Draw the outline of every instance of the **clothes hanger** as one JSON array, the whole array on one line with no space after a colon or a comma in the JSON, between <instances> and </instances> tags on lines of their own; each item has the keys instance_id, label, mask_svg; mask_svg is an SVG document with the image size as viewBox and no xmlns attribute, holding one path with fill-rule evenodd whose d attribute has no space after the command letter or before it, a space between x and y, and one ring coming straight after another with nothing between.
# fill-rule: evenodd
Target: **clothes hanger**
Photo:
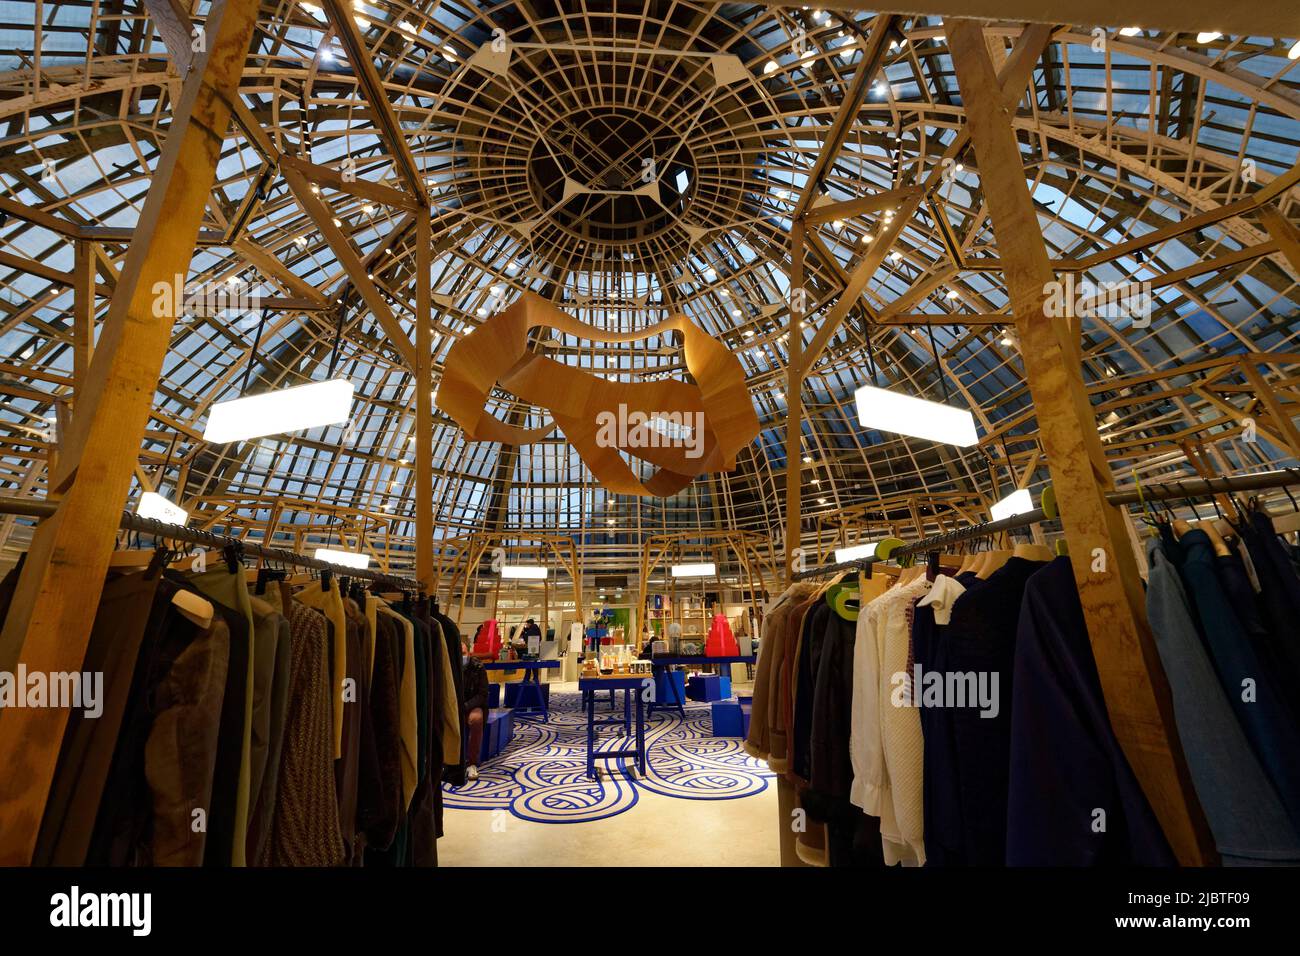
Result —
<instances>
[{"instance_id":1,"label":"clothes hanger","mask_svg":"<svg viewBox=\"0 0 1300 956\"><path fill-rule=\"evenodd\" d=\"M1174 518L1172 521L1173 532L1176 538L1181 539L1188 531L1192 530L1192 524L1186 520L1179 518ZM1191 510L1198 521L1199 517L1189 498L1184 498L1184 502Z\"/></svg>"},{"instance_id":2,"label":"clothes hanger","mask_svg":"<svg viewBox=\"0 0 1300 956\"><path fill-rule=\"evenodd\" d=\"M987 559L981 567L977 575L981 580L985 580L1004 565L1013 555L1012 551L1004 549L998 549L990 548Z\"/></svg>"},{"instance_id":3,"label":"clothes hanger","mask_svg":"<svg viewBox=\"0 0 1300 956\"><path fill-rule=\"evenodd\" d=\"M1196 524L1196 529L1201 531L1207 535L1216 556L1227 556L1231 554L1231 550L1221 534L1215 527L1212 522L1202 521Z\"/></svg>"},{"instance_id":4,"label":"clothes hanger","mask_svg":"<svg viewBox=\"0 0 1300 956\"><path fill-rule=\"evenodd\" d=\"M841 585L827 595L827 602L835 613L844 620L851 621L856 621L860 615L861 603L855 581L852 587Z\"/></svg>"},{"instance_id":5,"label":"clothes hanger","mask_svg":"<svg viewBox=\"0 0 1300 956\"><path fill-rule=\"evenodd\" d=\"M1054 553L1046 546L1030 541L1014 544L1012 551L1014 557L1035 561L1051 561ZM1026 534L1030 533L1026 528Z\"/></svg>"},{"instance_id":6,"label":"clothes hanger","mask_svg":"<svg viewBox=\"0 0 1300 956\"><path fill-rule=\"evenodd\" d=\"M1050 561L1053 557L1052 550L1045 545L1028 542L1015 545L1012 551L1012 556L1033 561Z\"/></svg>"},{"instance_id":7,"label":"clothes hanger","mask_svg":"<svg viewBox=\"0 0 1300 956\"><path fill-rule=\"evenodd\" d=\"M213 604L201 595L186 588L177 588L171 599L171 603L181 615L202 629L207 629L211 624L216 611ZM145 578L157 577L177 555L177 551L160 543L152 553L145 571Z\"/></svg>"},{"instance_id":8,"label":"clothes hanger","mask_svg":"<svg viewBox=\"0 0 1300 956\"><path fill-rule=\"evenodd\" d=\"M1158 536L1159 532L1158 527L1159 516L1152 511L1148 502L1144 495L1143 487L1140 477L1135 474L1134 480L1140 506L1142 521L1146 524L1148 529L1147 536ZM1168 507L1166 501L1164 507Z\"/></svg>"}]
</instances>

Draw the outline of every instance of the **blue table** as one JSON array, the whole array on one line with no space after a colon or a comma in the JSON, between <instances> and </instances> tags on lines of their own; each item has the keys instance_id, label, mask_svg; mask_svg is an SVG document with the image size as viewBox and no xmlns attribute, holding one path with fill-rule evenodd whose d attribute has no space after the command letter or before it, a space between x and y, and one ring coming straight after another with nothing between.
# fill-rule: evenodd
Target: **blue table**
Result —
<instances>
[{"instance_id":1,"label":"blue table","mask_svg":"<svg viewBox=\"0 0 1300 956\"><path fill-rule=\"evenodd\" d=\"M719 657L667 655L655 655L651 661L657 687L662 676L674 700L661 702L656 700L650 703L648 711L652 714L657 710L670 710L675 708L681 717L685 718L684 701L681 697L674 681L667 677L669 667L675 665L729 665L733 663L744 663L752 665L756 662L756 655L743 655Z\"/></svg>"},{"instance_id":2,"label":"blue table","mask_svg":"<svg viewBox=\"0 0 1300 956\"><path fill-rule=\"evenodd\" d=\"M539 716L544 722L549 716L548 702L540 687L540 670L558 669L561 665L559 660L517 660L515 661L484 661L483 668L490 670L523 670L524 673L514 711L515 718L522 719Z\"/></svg>"},{"instance_id":3,"label":"blue table","mask_svg":"<svg viewBox=\"0 0 1300 956\"><path fill-rule=\"evenodd\" d=\"M597 775L595 761L635 757L636 771L642 777L646 773L645 720L642 692L653 680L647 675L630 675L618 677L581 678L578 685L586 701L587 723L587 777L595 779ZM623 717L597 720L595 713L595 695L600 690L625 691ZM635 748L596 752L596 729L601 726L620 726L624 736L633 736ZM634 735L631 726L633 700L635 700L635 712L636 726Z\"/></svg>"}]
</instances>

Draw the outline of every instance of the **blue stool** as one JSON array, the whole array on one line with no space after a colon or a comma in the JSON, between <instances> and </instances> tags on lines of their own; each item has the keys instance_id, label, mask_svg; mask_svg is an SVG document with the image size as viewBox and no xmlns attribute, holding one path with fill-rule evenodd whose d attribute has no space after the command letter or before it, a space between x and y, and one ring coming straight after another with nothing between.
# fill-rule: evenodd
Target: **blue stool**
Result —
<instances>
[{"instance_id":1,"label":"blue stool","mask_svg":"<svg viewBox=\"0 0 1300 956\"><path fill-rule=\"evenodd\" d=\"M716 675L696 675L691 677L687 684L687 698L703 702L727 700L731 695L730 678Z\"/></svg>"},{"instance_id":2,"label":"blue stool","mask_svg":"<svg viewBox=\"0 0 1300 956\"><path fill-rule=\"evenodd\" d=\"M741 705L733 701L718 701L711 704L712 718L712 735L716 737L744 737L744 722Z\"/></svg>"}]
</instances>

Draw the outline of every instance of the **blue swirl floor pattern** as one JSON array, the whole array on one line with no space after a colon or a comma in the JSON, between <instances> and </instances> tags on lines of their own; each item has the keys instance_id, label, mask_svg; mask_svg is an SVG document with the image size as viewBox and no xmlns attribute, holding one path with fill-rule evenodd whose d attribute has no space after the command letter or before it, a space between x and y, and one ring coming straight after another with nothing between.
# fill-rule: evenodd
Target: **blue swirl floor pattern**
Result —
<instances>
[{"instance_id":1,"label":"blue swirl floor pattern","mask_svg":"<svg viewBox=\"0 0 1300 956\"><path fill-rule=\"evenodd\" d=\"M772 774L764 764L745 753L738 737L712 737L710 705L687 702L684 719L676 713L657 713L646 722L647 775L634 780L630 774L633 761L627 758L597 763L606 770L597 781L586 777L586 720L579 693L552 693L548 722L516 721L514 740L502 753L479 767L479 778L461 787L444 786L444 806L452 809L483 810L508 809L517 819L554 824L590 822L626 812L636 805L640 789L674 798L697 800L726 800L753 796L766 790ZM597 751L630 748L631 744L613 728L600 728ZM608 715L608 703L598 703L598 717Z\"/></svg>"}]
</instances>

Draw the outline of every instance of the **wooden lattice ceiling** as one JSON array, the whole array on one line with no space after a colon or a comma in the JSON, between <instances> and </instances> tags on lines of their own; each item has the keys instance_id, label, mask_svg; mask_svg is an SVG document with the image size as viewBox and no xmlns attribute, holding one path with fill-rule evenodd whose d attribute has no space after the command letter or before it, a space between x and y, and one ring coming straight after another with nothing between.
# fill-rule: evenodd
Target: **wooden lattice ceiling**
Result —
<instances>
[{"instance_id":1,"label":"wooden lattice ceiling","mask_svg":"<svg viewBox=\"0 0 1300 956\"><path fill-rule=\"evenodd\" d=\"M805 515L911 498L896 519L944 514L944 500L987 501L1000 488L1046 480L974 159L967 153L898 230L878 196L925 182L962 125L963 111L940 19L707 3L327 3L265 2L245 71L237 126L226 147L188 284L251 283L266 311L186 317L176 328L137 477L211 520L255 530L269 521L310 538L358 534L402 563L409 540L415 216L414 189L425 190L433 214L435 375L453 340L523 288L540 293L589 323L631 330L680 310L741 355L764 431L733 474L697 481L673 500L643 502L604 495L561 440L518 449L466 443L449 419L434 423L436 525L447 537L487 528L592 529L594 543L634 552L637 533L725 525L780 534L789 241L792 213L850 201L809 228L810 341L866 252L898 233L805 381ZM1198 466L1237 471L1300 455L1290 420L1297 334L1296 164L1300 127L1300 63L1286 56L1297 39L1107 30L1059 25L1041 51L1015 119L1045 238L1057 266L1097 281L1151 281L1157 300L1150 328L1084 319L1082 360L1115 471L1149 478ZM207 2L7 2L0 72L0 493L43 495L52 426L79 373L78 344L108 303L187 64L191 24L203 25ZM210 405L241 393L323 378L330 368L354 380L359 397L351 425L227 447L200 441ZM973 408L982 446L966 453L860 429L852 390L867 381ZM631 379L681 372L672 342L601 347L563 336L536 344L562 360ZM1025 29L1008 21L986 31L996 63L1008 58ZM539 412L499 395L493 413L518 425L540 424ZM635 193L650 158L662 188L656 197ZM1260 427L1259 441L1243 441L1246 417ZM273 517L269 495L292 503Z\"/></svg>"}]
</instances>

